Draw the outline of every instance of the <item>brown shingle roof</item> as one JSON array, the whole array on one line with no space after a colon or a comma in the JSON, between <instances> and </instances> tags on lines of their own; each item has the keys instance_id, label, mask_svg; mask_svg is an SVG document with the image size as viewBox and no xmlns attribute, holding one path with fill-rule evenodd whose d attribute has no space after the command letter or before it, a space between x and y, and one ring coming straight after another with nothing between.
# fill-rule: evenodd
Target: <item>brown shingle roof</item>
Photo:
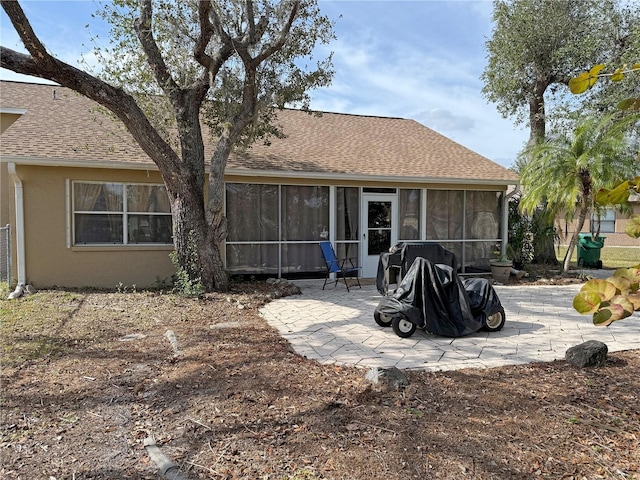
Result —
<instances>
[{"instance_id":1,"label":"brown shingle roof","mask_svg":"<svg viewBox=\"0 0 640 480\"><path fill-rule=\"evenodd\" d=\"M228 163L228 172L261 171L299 172L300 176L309 173L317 176L341 174L352 177L384 177L388 178L460 180L515 183L518 176L505 168L414 121L405 119L326 113L319 117L295 110L285 110L278 113L278 121L287 137L283 139L273 139L270 147L257 142L246 153L232 156ZM3 157L48 163L74 163L143 168L153 163L143 152L123 126L97 109L95 103L64 87L3 81L0 85L0 104L4 108L22 108L28 111L2 134L0 148Z\"/></svg>"}]
</instances>

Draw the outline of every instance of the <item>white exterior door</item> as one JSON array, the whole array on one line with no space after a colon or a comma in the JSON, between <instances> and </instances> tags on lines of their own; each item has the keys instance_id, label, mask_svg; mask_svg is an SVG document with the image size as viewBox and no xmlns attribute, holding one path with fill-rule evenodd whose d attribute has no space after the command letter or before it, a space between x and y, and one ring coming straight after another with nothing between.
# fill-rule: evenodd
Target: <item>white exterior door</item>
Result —
<instances>
[{"instance_id":1,"label":"white exterior door","mask_svg":"<svg viewBox=\"0 0 640 480\"><path fill-rule=\"evenodd\" d=\"M363 197L362 234L361 242L362 248L362 277L367 278L374 278L377 273L378 264L380 253L388 252L390 247L397 243L397 200L395 195L369 194L364 193Z\"/></svg>"}]
</instances>

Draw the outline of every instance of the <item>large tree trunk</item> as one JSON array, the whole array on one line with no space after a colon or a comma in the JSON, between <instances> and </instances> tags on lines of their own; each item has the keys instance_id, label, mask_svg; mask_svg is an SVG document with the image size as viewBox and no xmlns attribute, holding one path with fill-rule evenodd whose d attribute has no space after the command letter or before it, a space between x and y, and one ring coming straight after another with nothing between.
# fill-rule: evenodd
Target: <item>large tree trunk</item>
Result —
<instances>
[{"instance_id":1,"label":"large tree trunk","mask_svg":"<svg viewBox=\"0 0 640 480\"><path fill-rule=\"evenodd\" d=\"M214 189L209 188L209 195L205 205L204 187L205 177L204 173L205 157L202 129L199 118L201 102L206 90L182 91L174 96L173 100L181 144L182 168L178 178L165 179L165 183L179 184L178 195L173 194L172 205L174 225L174 242L180 266L186 271L192 281L200 280L206 291L228 291L228 279L222 258L221 243L226 239L226 225L224 215L224 170L231 147L226 148L220 157L214 155L211 161L209 185L214 184Z\"/></svg>"},{"instance_id":2,"label":"large tree trunk","mask_svg":"<svg viewBox=\"0 0 640 480\"><path fill-rule=\"evenodd\" d=\"M535 82L532 96L530 97L529 104L530 137L527 146L531 147L545 140L546 130L546 117L544 95L546 89L550 83L548 79L544 78L538 78ZM543 235L534 242L534 254L532 262L538 264L545 264L556 265L558 262L555 252L554 235ZM554 219L547 219L543 212L536 212L534 215L534 221L538 222L540 230L552 229L554 226Z\"/></svg>"},{"instance_id":3,"label":"large tree trunk","mask_svg":"<svg viewBox=\"0 0 640 480\"><path fill-rule=\"evenodd\" d=\"M215 259L220 256L219 252L215 252L211 240L211 234L205 221L204 211L202 200L187 187L185 194L172 198L172 208L174 239L175 250L180 267L187 273L189 280L194 282L199 279L206 291L213 291L215 287L214 281Z\"/></svg>"},{"instance_id":4,"label":"large tree trunk","mask_svg":"<svg viewBox=\"0 0 640 480\"><path fill-rule=\"evenodd\" d=\"M528 142L528 146L533 146L545 140L546 130L546 117L544 95L545 91L549 84L548 80L543 78L535 80L533 92L529 100L529 113L530 135Z\"/></svg>"},{"instance_id":5,"label":"large tree trunk","mask_svg":"<svg viewBox=\"0 0 640 480\"><path fill-rule=\"evenodd\" d=\"M227 221L224 209L224 197L225 193L224 176L227 160L230 154L232 147L232 142L228 137L223 136L218 143L217 147L211 161L209 172L209 178L206 216L210 231L212 244L216 250L217 257L214 261L214 280L217 290L228 290L228 280L220 252L220 247L222 243L227 237Z\"/></svg>"},{"instance_id":6,"label":"large tree trunk","mask_svg":"<svg viewBox=\"0 0 640 480\"><path fill-rule=\"evenodd\" d=\"M555 227L553 219L549 219L547 213L542 209L537 209L532 216L533 229L537 232L533 240L533 254L532 263L536 264L553 265L559 265L555 251Z\"/></svg>"}]
</instances>

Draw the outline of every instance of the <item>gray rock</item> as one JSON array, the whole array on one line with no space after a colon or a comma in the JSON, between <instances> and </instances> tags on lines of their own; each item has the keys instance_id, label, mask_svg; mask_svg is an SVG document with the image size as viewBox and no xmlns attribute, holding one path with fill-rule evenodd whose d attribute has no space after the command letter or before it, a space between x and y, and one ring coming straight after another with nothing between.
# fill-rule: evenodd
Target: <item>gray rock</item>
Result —
<instances>
[{"instance_id":1,"label":"gray rock","mask_svg":"<svg viewBox=\"0 0 640 480\"><path fill-rule=\"evenodd\" d=\"M397 367L384 368L374 367L367 372L365 376L365 380L369 381L377 391L397 390L405 387L410 384L408 379Z\"/></svg>"},{"instance_id":2,"label":"gray rock","mask_svg":"<svg viewBox=\"0 0 640 480\"><path fill-rule=\"evenodd\" d=\"M588 367L600 367L605 365L608 351L607 345L602 342L594 340L590 340L570 348L565 352L565 360L571 364L581 368Z\"/></svg>"}]
</instances>

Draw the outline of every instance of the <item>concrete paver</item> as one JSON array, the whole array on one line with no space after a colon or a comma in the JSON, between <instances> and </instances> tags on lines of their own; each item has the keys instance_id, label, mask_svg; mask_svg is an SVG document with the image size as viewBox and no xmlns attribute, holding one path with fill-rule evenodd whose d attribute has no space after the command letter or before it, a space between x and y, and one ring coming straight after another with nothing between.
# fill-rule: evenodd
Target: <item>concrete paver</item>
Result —
<instances>
[{"instance_id":1,"label":"concrete paver","mask_svg":"<svg viewBox=\"0 0 640 480\"><path fill-rule=\"evenodd\" d=\"M408 339L399 338L391 328L381 328L374 322L373 312L381 297L373 285L363 285L362 289L353 288L348 293L342 283L322 290L322 284L311 281L296 282L302 291L302 295L282 298L269 303L260 310L262 316L286 338L298 354L325 364L354 365L365 368L395 366L402 369L418 369L436 371L470 368L484 368L563 359L568 348L588 340L598 340L607 344L610 352L640 348L640 313L615 323L608 327L595 327L589 315L580 315L572 308L572 300L582 285L546 286L494 286L506 312L506 322L502 331L490 333L483 331L455 339L437 336L419 330Z\"/></svg>"}]
</instances>

